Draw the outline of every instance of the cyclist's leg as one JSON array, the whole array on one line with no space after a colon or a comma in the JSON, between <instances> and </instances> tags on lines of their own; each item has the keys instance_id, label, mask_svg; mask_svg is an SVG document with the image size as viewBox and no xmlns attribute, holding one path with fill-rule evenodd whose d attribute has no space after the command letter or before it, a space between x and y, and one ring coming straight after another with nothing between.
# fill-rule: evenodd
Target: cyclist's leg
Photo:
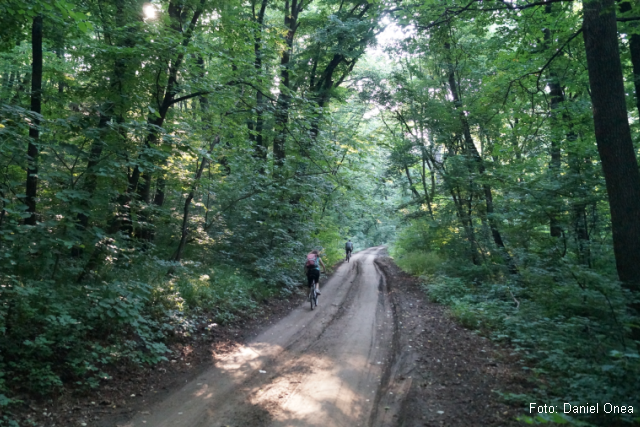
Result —
<instances>
[{"instance_id":1,"label":"cyclist's leg","mask_svg":"<svg viewBox=\"0 0 640 427\"><path fill-rule=\"evenodd\" d=\"M312 270L308 270L307 273L307 281L309 290L311 290L314 285L314 278L312 272Z\"/></svg>"},{"instance_id":2,"label":"cyclist's leg","mask_svg":"<svg viewBox=\"0 0 640 427\"><path fill-rule=\"evenodd\" d=\"M312 311L314 308L314 306L317 306L317 297L314 291L315 283L313 279L309 276L310 281L309 282L309 287L308 285L309 292L308 299L310 303L311 309Z\"/></svg>"},{"instance_id":3,"label":"cyclist's leg","mask_svg":"<svg viewBox=\"0 0 640 427\"><path fill-rule=\"evenodd\" d=\"M312 276L315 283L314 284L316 291L317 294L320 295L319 285L319 281L320 271L318 270L311 270L312 272Z\"/></svg>"}]
</instances>

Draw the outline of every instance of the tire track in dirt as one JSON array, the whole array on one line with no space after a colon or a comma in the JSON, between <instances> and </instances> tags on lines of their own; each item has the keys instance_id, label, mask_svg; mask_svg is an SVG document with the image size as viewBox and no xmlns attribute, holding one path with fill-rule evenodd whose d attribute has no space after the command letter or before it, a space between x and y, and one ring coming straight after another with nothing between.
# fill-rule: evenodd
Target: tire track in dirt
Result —
<instances>
[{"instance_id":1,"label":"tire track in dirt","mask_svg":"<svg viewBox=\"0 0 640 427\"><path fill-rule=\"evenodd\" d=\"M306 301L284 318L233 352L217 360L214 366L158 404L139 413L129 421L117 425L122 427L287 426L361 426L371 425L374 406L381 400L379 389L393 353L394 319L384 277L374 263L375 259L384 252L384 248L371 248L353 255L351 263L343 263L323 287L318 309L311 311Z\"/></svg>"},{"instance_id":2,"label":"tire track in dirt","mask_svg":"<svg viewBox=\"0 0 640 427\"><path fill-rule=\"evenodd\" d=\"M524 413L525 408L509 405L500 398L496 391L520 393L531 387L517 362L517 358L509 354L509 349L502 348L482 337L457 325L448 314L445 307L428 301L420 280L401 271L389 257L380 256L374 261L388 283L389 300L394 314L394 338L393 353L386 368L380 390L380 399L372 416L371 426L429 427L433 426L462 427L513 426L520 425L514 418Z\"/></svg>"}]
</instances>

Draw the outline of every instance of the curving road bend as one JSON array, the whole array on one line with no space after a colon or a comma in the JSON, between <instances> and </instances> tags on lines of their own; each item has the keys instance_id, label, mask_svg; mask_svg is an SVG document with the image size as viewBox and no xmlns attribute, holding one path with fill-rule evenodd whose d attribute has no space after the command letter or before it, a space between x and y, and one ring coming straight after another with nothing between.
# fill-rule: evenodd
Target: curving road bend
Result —
<instances>
[{"instance_id":1,"label":"curving road bend","mask_svg":"<svg viewBox=\"0 0 640 427\"><path fill-rule=\"evenodd\" d=\"M349 263L343 263L322 288L318 309L311 311L306 301L288 315L237 350L216 361L214 366L158 404L137 415L130 421L118 425L124 427L301 426L369 426L379 424L378 412L393 350L394 314L389 302L384 276L374 263L376 257L384 254L384 247L375 247L355 254Z\"/></svg>"}]
</instances>

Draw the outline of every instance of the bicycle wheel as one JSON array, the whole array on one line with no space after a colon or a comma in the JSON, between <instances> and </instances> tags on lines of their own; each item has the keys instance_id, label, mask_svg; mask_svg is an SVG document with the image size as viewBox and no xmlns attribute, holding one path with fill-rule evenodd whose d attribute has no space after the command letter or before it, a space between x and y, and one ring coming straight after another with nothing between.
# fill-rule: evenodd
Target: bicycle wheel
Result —
<instances>
[{"instance_id":1,"label":"bicycle wheel","mask_svg":"<svg viewBox=\"0 0 640 427\"><path fill-rule=\"evenodd\" d=\"M317 297L315 289L315 283L314 283L311 288L309 296L309 298L311 309L312 311L314 308L314 303L316 307L317 305Z\"/></svg>"}]
</instances>

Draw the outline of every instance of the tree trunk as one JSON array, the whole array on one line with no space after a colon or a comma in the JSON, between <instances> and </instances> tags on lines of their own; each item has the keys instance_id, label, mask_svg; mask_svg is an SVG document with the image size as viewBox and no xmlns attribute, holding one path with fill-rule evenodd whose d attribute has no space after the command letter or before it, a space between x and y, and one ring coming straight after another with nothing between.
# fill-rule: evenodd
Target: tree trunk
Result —
<instances>
[{"instance_id":1,"label":"tree trunk","mask_svg":"<svg viewBox=\"0 0 640 427\"><path fill-rule=\"evenodd\" d=\"M145 148L149 149L156 144L158 137L158 128L162 126L169 110L175 102L178 83L178 74L184 60L184 49L181 49L169 67L166 86L158 88L155 98L159 100L157 111L158 115L149 117L147 121L149 128L145 141ZM141 172L141 164L146 160L151 163L146 157L143 151L139 156L138 163L129 179L127 191L120 199L120 204L125 211L124 216L130 220L131 216L132 201L135 193L146 205L150 204L151 190L152 169L148 164L144 166L144 173ZM169 5L168 10L171 21L171 28L182 35L181 47L186 48L189 44L198 21L204 10L205 0L200 0L184 32L181 25L184 19L181 6L172 1ZM140 214L140 221L143 225L138 232L139 236L145 240L152 240L154 236L149 226L144 223L151 220L150 215L143 209ZM162 195L161 200L164 201L164 184L162 177L158 186ZM116 229L120 226L116 223L112 229ZM129 228L127 233L131 234L133 229ZM142 186L139 182L142 177Z\"/></svg>"},{"instance_id":2,"label":"tree trunk","mask_svg":"<svg viewBox=\"0 0 640 427\"><path fill-rule=\"evenodd\" d=\"M109 89L107 93L105 102L100 106L98 127L99 133L97 138L93 140L89 152L86 169L86 176L83 188L88 194L87 199L82 208L88 211L91 206L91 200L97 187L97 179L96 168L100 162L103 149L110 134L109 122L115 117L116 122L121 125L124 121L125 105L122 100L126 98L124 83L129 69L131 68L130 61L122 55L114 57L113 76L110 80ZM115 0L116 9L115 16L115 31L109 29L109 39L118 47L131 48L136 45L136 38L130 29L123 38L120 32L130 23L131 15L126 15L126 5L124 0ZM80 228L86 229L89 221L89 215L81 212L76 216ZM120 215L129 219L126 209L120 208ZM112 223L112 230L116 228L115 225L120 225L120 221L116 220ZM80 248L74 248L75 256L82 252ZM127 224L127 229L132 229Z\"/></svg>"},{"instance_id":3,"label":"tree trunk","mask_svg":"<svg viewBox=\"0 0 640 427\"><path fill-rule=\"evenodd\" d=\"M635 98L636 107L640 115L640 34L632 33L628 34L630 55L632 64L632 73L636 100ZM620 3L620 12L625 13L631 11L632 8L630 0L628 1L624 1ZM637 29L637 23L634 22L630 24L632 28Z\"/></svg>"},{"instance_id":4,"label":"tree trunk","mask_svg":"<svg viewBox=\"0 0 640 427\"><path fill-rule=\"evenodd\" d=\"M154 233L150 224L151 220L150 208L152 179L155 169L145 164L144 172L139 175L142 182L137 184L137 198L140 202L140 209L138 213L138 219L139 227L136 231L136 237L150 242L154 237ZM161 127L166 116L166 111L161 117L155 117L148 120L150 128L145 141L145 145L147 149L152 149L158 142L156 126ZM158 193L162 194L162 200L164 200L164 179L161 174L158 178ZM141 156L141 160L146 158Z\"/></svg>"},{"instance_id":5,"label":"tree trunk","mask_svg":"<svg viewBox=\"0 0 640 427\"><path fill-rule=\"evenodd\" d=\"M107 132L106 130L110 117L107 113L101 113L98 128L100 131L98 138L94 139L91 146L86 169L86 176L83 187L83 190L88 193L89 198L92 196L97 186L97 177L95 169L99 163L104 145L104 138ZM79 212L76 219L83 230L88 226L89 217L88 213L83 212ZM90 209L90 204L88 199L86 203L82 204L82 208L86 210Z\"/></svg>"},{"instance_id":6,"label":"tree trunk","mask_svg":"<svg viewBox=\"0 0 640 427\"><path fill-rule=\"evenodd\" d=\"M449 56L447 64L448 68L448 81L456 109L459 113L463 133L464 147L466 153L473 161L477 166L479 174L484 174L485 170L484 163L475 145L470 132L470 127L463 108L455 77L454 69L450 54L450 45L447 41L445 48L448 52ZM483 190L486 206L487 215L493 239L508 267L510 274L517 274L518 270L511 256L509 255L494 217L494 207L491 187L487 184L483 184Z\"/></svg>"},{"instance_id":7,"label":"tree trunk","mask_svg":"<svg viewBox=\"0 0 640 427\"><path fill-rule=\"evenodd\" d=\"M475 232L471 216L464 213L464 208L462 198L459 193L457 195L454 189L451 189L450 192L456 208L456 213L463 226L469 245L470 252L469 253L471 260L474 265L480 265L480 261L478 255L478 246L475 235Z\"/></svg>"},{"instance_id":8,"label":"tree trunk","mask_svg":"<svg viewBox=\"0 0 640 427\"><path fill-rule=\"evenodd\" d=\"M188 226L190 206L196 192L199 181L206 166L208 165L209 159L214 147L220 142L220 135L218 135L211 144L207 152L203 157L201 162L196 172L191 189L185 201L183 211L183 218L181 230L181 238L177 249L173 257L173 261L180 261L184 249L186 245L189 232Z\"/></svg>"},{"instance_id":9,"label":"tree trunk","mask_svg":"<svg viewBox=\"0 0 640 427\"><path fill-rule=\"evenodd\" d=\"M408 166L405 165L404 168L406 175L407 178L409 183L410 189L412 193L416 199L421 199L420 195L417 191L415 187L409 171Z\"/></svg>"},{"instance_id":10,"label":"tree trunk","mask_svg":"<svg viewBox=\"0 0 640 427\"><path fill-rule=\"evenodd\" d=\"M571 125L571 129L566 138L567 163L570 171L569 178L572 193L570 197L571 213L571 220L577 246L576 249L576 255L579 263L590 268L592 265L591 261L589 227L589 223L587 215L587 208L590 202L591 193L587 188L589 187L584 178L586 176L595 176L596 174L592 166L592 158L584 156L579 148L580 143L578 134L574 132ZM568 113L564 113L563 119L571 124L571 118Z\"/></svg>"},{"instance_id":11,"label":"tree trunk","mask_svg":"<svg viewBox=\"0 0 640 427\"><path fill-rule=\"evenodd\" d=\"M561 161L561 151L560 147L562 139L561 132L555 132L560 120L559 108L564 101L564 94L555 72L550 68L548 74L548 84L550 92L551 141L549 171L552 179L557 183L560 179ZM553 237L561 237L564 232L557 218L557 209L561 202L555 192L551 196L554 211L550 213L550 235ZM548 27L543 30L544 36L544 42L546 50L551 52L552 36L551 31ZM545 14L552 14L552 5L550 4L545 6Z\"/></svg>"},{"instance_id":12,"label":"tree trunk","mask_svg":"<svg viewBox=\"0 0 640 427\"><path fill-rule=\"evenodd\" d=\"M34 123L30 126L29 133L30 140L28 145L27 154L28 164L26 182L26 195L25 202L27 206L27 210L31 215L24 220L25 224L30 225L36 225L36 219L37 205L36 201L38 185L38 180L39 130L40 122L39 118L34 117ZM39 116L41 112L42 84L43 56L43 48L42 44L43 34L43 19L42 15L38 15L33 19L32 28L32 58L31 111Z\"/></svg>"},{"instance_id":13,"label":"tree trunk","mask_svg":"<svg viewBox=\"0 0 640 427\"><path fill-rule=\"evenodd\" d=\"M610 206L614 251L618 275L624 286L634 292L640 291L640 175L627 116L623 78L618 46L617 27L614 0L590 0L583 4L584 13L583 32L591 93L596 140L606 184ZM640 334L640 328L635 328L635 334ZM640 306L636 303L634 307L637 311Z\"/></svg>"},{"instance_id":14,"label":"tree trunk","mask_svg":"<svg viewBox=\"0 0 640 427\"><path fill-rule=\"evenodd\" d=\"M255 157L266 162L268 151L268 147L264 140L263 129L264 131L264 112L265 106L263 94L260 90L256 90L256 111L255 134L254 138L256 147L256 152ZM254 66L258 75L257 79L258 87L261 88L263 82L262 75L263 73L262 68L262 34L266 9L269 0L262 0L260 9L256 18L255 13L254 17L258 26L257 32L255 38L254 47L255 59ZM261 173L264 173L264 168L260 168Z\"/></svg>"},{"instance_id":15,"label":"tree trunk","mask_svg":"<svg viewBox=\"0 0 640 427\"><path fill-rule=\"evenodd\" d=\"M426 158L423 152L422 159L422 171L421 176L423 187L424 195L424 199L428 209L428 211L432 220L434 219L434 216L428 189L426 181ZM424 146L423 149L424 151Z\"/></svg>"},{"instance_id":16,"label":"tree trunk","mask_svg":"<svg viewBox=\"0 0 640 427\"><path fill-rule=\"evenodd\" d=\"M292 65L291 58L294 37L298 24L297 20L302 6L302 0L298 4L298 0L285 0L285 11L284 24L287 29L287 33L285 37L285 48L282 53L280 64L281 69L280 78L280 93L277 100L275 118L275 125L276 135L274 139L273 147L274 159L276 167L283 166L286 156L285 144L291 96L290 94L291 88L290 70Z\"/></svg>"},{"instance_id":17,"label":"tree trunk","mask_svg":"<svg viewBox=\"0 0 640 427\"><path fill-rule=\"evenodd\" d=\"M564 99L561 86L557 81L556 76L550 73L552 81L549 82L551 103L550 104L552 120L551 119L552 127L550 158L549 168L552 180L557 183L560 179L561 161L561 152L560 148L561 140L560 136L553 129L558 122L557 111ZM553 203L554 212L550 213L550 236L555 237L561 237L564 231L557 218L557 214L558 206L561 202L555 192L551 196Z\"/></svg>"},{"instance_id":18,"label":"tree trunk","mask_svg":"<svg viewBox=\"0 0 640 427\"><path fill-rule=\"evenodd\" d=\"M633 33L629 37L629 44L631 57L633 68L633 79L635 91L636 99L636 107L640 115L640 34Z\"/></svg>"}]
</instances>

